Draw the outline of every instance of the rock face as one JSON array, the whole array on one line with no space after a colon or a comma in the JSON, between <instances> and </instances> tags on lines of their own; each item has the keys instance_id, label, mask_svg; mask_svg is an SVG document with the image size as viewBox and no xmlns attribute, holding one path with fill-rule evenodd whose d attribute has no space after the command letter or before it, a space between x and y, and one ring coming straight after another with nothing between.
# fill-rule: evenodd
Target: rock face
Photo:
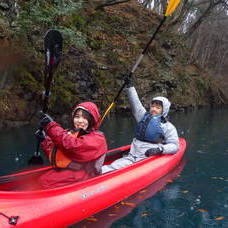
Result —
<instances>
[{"instance_id":1,"label":"rock face","mask_svg":"<svg viewBox=\"0 0 228 228\"><path fill-rule=\"evenodd\" d=\"M123 83L123 77L132 67L159 23L161 18L144 9L136 2L132 2L104 8L100 10L95 10L96 6L91 3L83 4L79 1L30 1L2 0L0 4L0 106L0 128L19 126L36 120L34 117L36 112L41 109L44 75L44 61L43 38L48 28L57 28L62 33L64 40L63 58L54 76L49 103L49 113L60 121L64 122L70 114L74 104L80 102L89 100L97 103L103 113L113 99ZM192 106L227 103L227 95L217 81L198 66L194 64L189 64L188 57L189 51L181 38L167 31L164 26L161 31L138 67L134 75L134 84L143 103L148 106L153 96L161 95L166 96L172 101L174 110ZM117 106L113 111L130 110L124 92L119 98Z\"/></svg>"},{"instance_id":2,"label":"rock face","mask_svg":"<svg viewBox=\"0 0 228 228\"><path fill-rule=\"evenodd\" d=\"M17 0L12 0L10 1L6 0L2 0L0 4L0 6L1 14L5 16L7 19L8 25L11 26L15 26L16 22L19 12L19 5L17 4ZM6 23L6 21L2 20L2 22Z\"/></svg>"}]
</instances>

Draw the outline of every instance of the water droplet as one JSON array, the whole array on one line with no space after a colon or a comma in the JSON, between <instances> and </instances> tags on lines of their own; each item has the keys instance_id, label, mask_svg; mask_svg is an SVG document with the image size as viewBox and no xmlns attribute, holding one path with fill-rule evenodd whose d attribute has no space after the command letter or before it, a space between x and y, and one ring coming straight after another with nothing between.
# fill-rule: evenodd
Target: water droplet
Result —
<instances>
[{"instance_id":1,"label":"water droplet","mask_svg":"<svg viewBox=\"0 0 228 228\"><path fill-rule=\"evenodd\" d=\"M198 197L196 200L196 204L198 205L202 202L201 201Z\"/></svg>"}]
</instances>

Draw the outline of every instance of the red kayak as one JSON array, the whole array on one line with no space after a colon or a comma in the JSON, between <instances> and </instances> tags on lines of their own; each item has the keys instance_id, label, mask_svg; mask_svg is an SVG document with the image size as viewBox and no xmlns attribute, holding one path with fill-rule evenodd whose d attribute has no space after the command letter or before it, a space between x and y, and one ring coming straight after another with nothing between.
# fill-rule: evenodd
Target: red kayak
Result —
<instances>
[{"instance_id":1,"label":"red kayak","mask_svg":"<svg viewBox=\"0 0 228 228\"><path fill-rule=\"evenodd\" d=\"M115 204L141 190L167 174L177 166L183 157L186 147L186 141L180 137L180 149L175 155L167 155L153 156L124 168L119 170L104 174L91 179L62 187L45 190L36 189L36 181L42 173L51 168L50 166L21 172L16 174L0 177L0 228L10 227L37 228L43 227L48 228L60 228L68 226L84 219ZM108 164L129 151L130 145L109 151L105 163Z\"/></svg>"}]
</instances>

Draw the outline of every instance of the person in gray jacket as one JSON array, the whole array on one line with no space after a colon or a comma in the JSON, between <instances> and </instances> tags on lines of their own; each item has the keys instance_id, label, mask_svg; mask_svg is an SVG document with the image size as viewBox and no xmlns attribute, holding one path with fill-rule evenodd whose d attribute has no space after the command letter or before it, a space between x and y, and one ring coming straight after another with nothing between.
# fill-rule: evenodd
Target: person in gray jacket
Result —
<instances>
[{"instance_id":1,"label":"person in gray jacket","mask_svg":"<svg viewBox=\"0 0 228 228\"><path fill-rule=\"evenodd\" d=\"M167 116L169 112L170 106L171 104L167 98L159 96L152 99L150 110L148 113L145 108L144 108L139 98L135 88L128 83L126 90L132 110L132 112L137 122L136 131L135 137L132 142L130 151L128 155L115 161L109 165L102 166L102 173L104 173L118 169L122 168L124 167L153 155L170 154L174 154L178 151L179 147L179 141L177 131L175 127L172 123L167 120Z\"/></svg>"}]
</instances>

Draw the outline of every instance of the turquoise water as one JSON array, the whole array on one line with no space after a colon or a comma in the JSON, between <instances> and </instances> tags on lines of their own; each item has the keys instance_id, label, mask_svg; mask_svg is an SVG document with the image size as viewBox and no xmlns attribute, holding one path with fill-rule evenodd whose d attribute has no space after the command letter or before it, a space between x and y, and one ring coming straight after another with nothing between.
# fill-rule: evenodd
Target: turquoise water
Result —
<instances>
[{"instance_id":1,"label":"turquoise water","mask_svg":"<svg viewBox=\"0 0 228 228\"><path fill-rule=\"evenodd\" d=\"M141 228L149 227L154 228L193 227L228 227L228 117L228 108L217 109L213 109L202 109L184 113L171 113L171 120L176 126L180 136L185 138L188 144L185 159L186 162L183 170L173 182L166 185L160 191L136 205L122 205L122 207L132 207L126 216L123 212L123 218L118 217L118 212L114 213L108 212L102 215L103 220L107 220L107 227L118 228L128 227ZM124 136L121 132L128 128L132 130L132 121L125 117L118 117L115 121L106 123L105 129L109 129L117 120L120 134L118 140L123 140ZM91 221L83 221L82 223L76 224L73 227L97 227L106 227L104 221L101 226L95 224L99 224L100 213ZM115 137L111 137L113 145L116 145ZM109 222L112 216L117 218L116 221L112 219L112 223ZM126 141L131 140L131 136L127 135ZM150 187L156 189L156 184Z\"/></svg>"},{"instance_id":2,"label":"turquoise water","mask_svg":"<svg viewBox=\"0 0 228 228\"><path fill-rule=\"evenodd\" d=\"M158 182L144 191L148 193L145 197L143 194L130 197L125 204L119 204L80 223L74 225L71 227L106 227L119 228L136 227L134 228L146 227L163 228L182 227L186 228L191 227L228 227L228 117L228 108L199 109L194 111L171 113L171 120L177 128L180 137L184 137L188 143L185 158L185 164L180 168L178 176L173 175L161 183ZM28 167L27 162L34 152L36 143L33 134L35 127L28 126L22 128L0 132L0 144L1 148L0 173L2 175L14 172L17 170ZM133 136L134 128L134 121L130 115L123 114L107 119L102 128L107 137L110 148L125 145L130 143Z\"/></svg>"}]
</instances>

